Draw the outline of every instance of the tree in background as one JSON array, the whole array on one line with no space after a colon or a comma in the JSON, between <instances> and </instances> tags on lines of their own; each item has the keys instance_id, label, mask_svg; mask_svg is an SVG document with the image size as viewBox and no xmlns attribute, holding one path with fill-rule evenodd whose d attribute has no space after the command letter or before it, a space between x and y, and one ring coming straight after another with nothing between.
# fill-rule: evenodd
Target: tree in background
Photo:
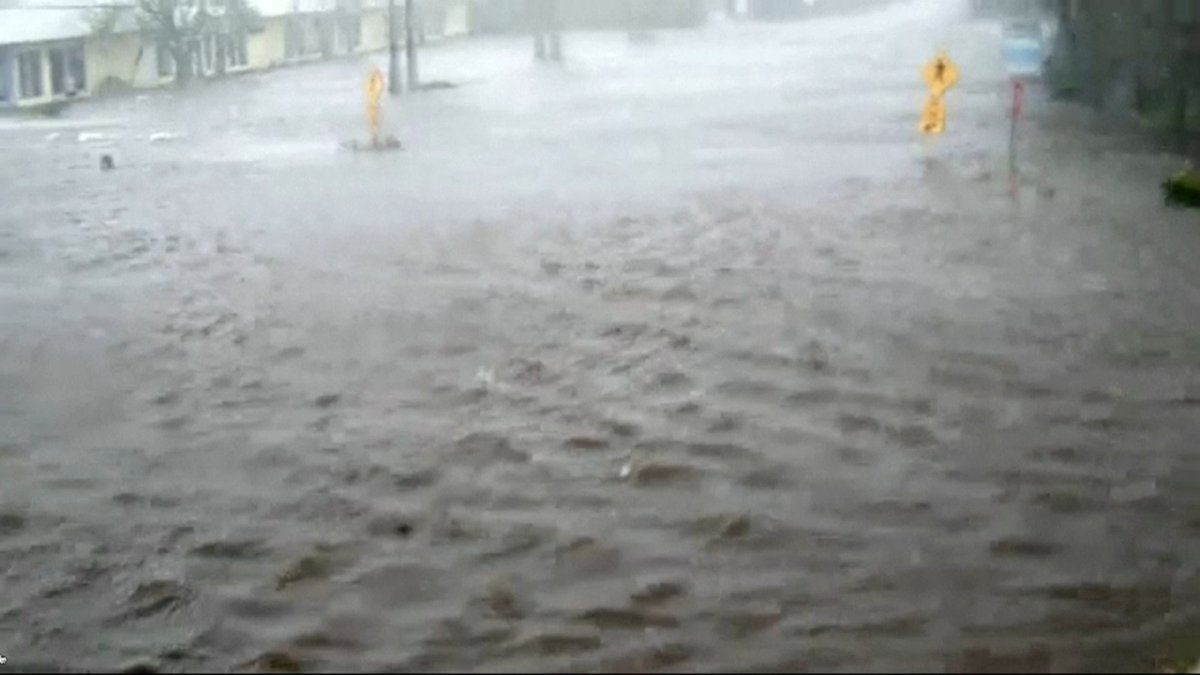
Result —
<instances>
[{"instance_id":1,"label":"tree in background","mask_svg":"<svg viewBox=\"0 0 1200 675\"><path fill-rule=\"evenodd\" d=\"M92 17L93 32L110 33L123 29L128 25L144 34L173 60L175 80L178 85L184 86L195 77L194 67L197 45L211 38L217 53L209 57L224 63L226 50L231 46L230 37L258 32L264 28L261 16L246 0L135 0L129 7L110 7L99 10Z\"/></svg>"}]
</instances>

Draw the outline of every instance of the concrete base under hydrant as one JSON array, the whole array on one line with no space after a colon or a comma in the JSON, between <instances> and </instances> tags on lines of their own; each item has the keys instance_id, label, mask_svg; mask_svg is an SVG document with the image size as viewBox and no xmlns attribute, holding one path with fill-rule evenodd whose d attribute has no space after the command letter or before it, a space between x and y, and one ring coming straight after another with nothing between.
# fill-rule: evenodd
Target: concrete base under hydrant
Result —
<instances>
[{"instance_id":1,"label":"concrete base under hydrant","mask_svg":"<svg viewBox=\"0 0 1200 675\"><path fill-rule=\"evenodd\" d=\"M361 151L370 152L393 151L403 149L403 144L395 137L390 135L382 138L376 138L363 142L357 139L348 141L342 143L342 148L357 152Z\"/></svg>"}]
</instances>

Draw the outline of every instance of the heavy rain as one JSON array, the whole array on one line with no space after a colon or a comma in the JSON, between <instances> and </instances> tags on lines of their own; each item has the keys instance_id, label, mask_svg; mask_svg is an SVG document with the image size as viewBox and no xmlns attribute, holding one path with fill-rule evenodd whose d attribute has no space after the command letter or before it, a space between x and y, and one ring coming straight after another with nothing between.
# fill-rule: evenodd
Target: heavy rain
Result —
<instances>
[{"instance_id":1,"label":"heavy rain","mask_svg":"<svg viewBox=\"0 0 1200 675\"><path fill-rule=\"evenodd\" d=\"M684 2L419 0L415 3L137 0L127 5L0 1L0 664L18 671L667 671L1188 671L1200 658L1200 212L1166 204L1164 180L1185 194L1200 91L1186 86L1179 134L1137 123L1148 83L1170 90L1176 73L1102 79L1095 64L1060 75L1103 19L1076 15L1090 3L1034 2L1019 15L957 0ZM930 71L958 74L932 105ZM1027 42L1040 50L1029 69L1018 53Z\"/></svg>"}]
</instances>

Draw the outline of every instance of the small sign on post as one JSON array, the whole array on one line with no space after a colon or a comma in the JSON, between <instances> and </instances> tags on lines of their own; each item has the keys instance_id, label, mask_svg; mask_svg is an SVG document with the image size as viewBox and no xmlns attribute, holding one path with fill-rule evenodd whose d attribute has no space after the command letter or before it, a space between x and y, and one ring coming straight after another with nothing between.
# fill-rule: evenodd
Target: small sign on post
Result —
<instances>
[{"instance_id":1,"label":"small sign on post","mask_svg":"<svg viewBox=\"0 0 1200 675\"><path fill-rule=\"evenodd\" d=\"M948 56L942 53L926 66L923 72L923 76L933 95L939 97L943 96L958 83L960 76L957 66L950 60Z\"/></svg>"}]
</instances>

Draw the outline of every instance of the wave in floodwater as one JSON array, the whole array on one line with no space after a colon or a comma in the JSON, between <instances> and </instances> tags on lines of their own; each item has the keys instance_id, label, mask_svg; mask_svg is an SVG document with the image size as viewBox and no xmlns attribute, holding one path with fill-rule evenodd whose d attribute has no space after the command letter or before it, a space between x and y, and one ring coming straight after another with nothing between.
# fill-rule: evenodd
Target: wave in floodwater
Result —
<instances>
[{"instance_id":1,"label":"wave in floodwater","mask_svg":"<svg viewBox=\"0 0 1200 675\"><path fill-rule=\"evenodd\" d=\"M127 288L64 301L63 314L90 318L56 326L35 317L5 337L2 463L6 466L0 545L11 593L0 626L22 639L31 665L149 660L161 667L509 669L871 668L884 666L1047 669L1083 667L1107 645L1169 628L1171 612L1192 599L1194 481L1199 467L1189 452L1200 392L1178 369L1197 355L1178 328L1136 346L1090 322L1140 308L1114 291L1068 285L1047 302L1018 301L1025 261L999 240L987 248L942 229L942 278L994 255L988 291L964 298L901 260L936 252L911 243L902 259L893 245L919 214L885 208L838 220L756 195L696 200L686 211L608 223L575 238L509 238L502 223L480 223L437 239L422 235L388 249L390 260L340 268L310 260L259 258L253 236L230 231L209 242L169 230L113 230L86 236L112 250L78 271L77 281L124 275L141 264L173 269L186 281L146 283L133 310L118 305Z\"/></svg>"}]
</instances>

